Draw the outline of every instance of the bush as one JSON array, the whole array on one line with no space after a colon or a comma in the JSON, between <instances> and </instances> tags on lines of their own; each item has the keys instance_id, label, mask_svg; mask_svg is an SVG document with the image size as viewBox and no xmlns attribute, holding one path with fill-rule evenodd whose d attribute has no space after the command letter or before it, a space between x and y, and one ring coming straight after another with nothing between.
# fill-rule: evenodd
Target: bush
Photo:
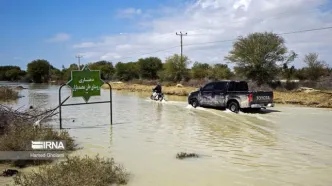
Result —
<instances>
[{"instance_id":1,"label":"bush","mask_svg":"<svg viewBox=\"0 0 332 186\"><path fill-rule=\"evenodd\" d=\"M6 129L5 133L0 137L0 151L22 151L31 150L31 141L46 140L60 140L65 141L66 145L66 150L69 151L75 150L76 144L74 144L74 141L67 131L55 131L54 129L45 127L36 127L32 124L21 124L19 125L12 125ZM47 160L13 160L11 161L0 161L0 163L10 162L15 166L24 167L28 165L39 165L45 163L49 163L53 161Z\"/></svg>"},{"instance_id":2,"label":"bush","mask_svg":"<svg viewBox=\"0 0 332 186\"><path fill-rule=\"evenodd\" d=\"M108 186L114 184L127 184L129 177L129 175L122 166L118 165L114 162L113 158L109 159L102 159L97 156L93 158L86 156L82 158L77 156L71 157L67 156L65 161L62 161L54 165L43 166L39 168L39 171L34 171L28 174L19 174L14 178L15 184L25 186L68 186L66 185L75 186L91 185L102 186Z\"/></svg>"},{"instance_id":3,"label":"bush","mask_svg":"<svg viewBox=\"0 0 332 186\"><path fill-rule=\"evenodd\" d=\"M70 151L75 150L76 146L73 139L68 132L63 130L57 131L44 125L37 127L33 125L35 116L31 116L33 113L26 112L20 113L16 110L12 110L4 106L0 106L0 151L20 151L31 150L31 141L36 140L36 141L43 140L60 140L65 141L66 145L66 150ZM48 160L14 160L12 161L0 161L0 163L4 163L9 162L16 166L23 167L27 165L37 165L52 162ZM42 114L38 114L42 116Z\"/></svg>"},{"instance_id":4,"label":"bush","mask_svg":"<svg viewBox=\"0 0 332 186\"><path fill-rule=\"evenodd\" d=\"M2 86L4 87L0 87L0 101L2 101L15 100L19 98L18 93L18 92L6 86Z\"/></svg>"}]
</instances>

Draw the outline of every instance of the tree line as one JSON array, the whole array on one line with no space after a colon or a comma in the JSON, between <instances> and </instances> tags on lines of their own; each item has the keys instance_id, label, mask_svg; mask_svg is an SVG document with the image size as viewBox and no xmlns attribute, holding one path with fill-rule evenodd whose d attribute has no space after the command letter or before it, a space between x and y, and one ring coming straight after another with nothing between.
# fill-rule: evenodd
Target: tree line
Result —
<instances>
[{"instance_id":1,"label":"tree line","mask_svg":"<svg viewBox=\"0 0 332 186\"><path fill-rule=\"evenodd\" d=\"M124 63L118 61L114 66L113 62L108 61L104 61L91 62L86 65L92 70L101 70L101 79L108 80L113 80L128 81L136 79L156 80L174 82L187 81L191 79L219 80L224 79L242 79L251 80L260 85L266 84L274 80L283 79L288 79L309 80L316 81L323 77L332 75L332 70L325 61L319 60L319 55L316 53L310 53L305 55L303 61L307 65L297 70L291 63L299 56L294 51L290 50L286 47L284 38L272 32L259 32L250 34L247 37L241 36L233 43L233 47L222 63L212 64L194 61L193 63L187 56L182 57L177 54L167 57L164 62L159 57L153 57L141 58L137 61ZM50 81L68 81L70 78L70 71L78 69L78 65L74 63L67 67L62 66L62 69L58 69L51 65L50 62L44 59L37 59L27 64L27 71L22 70L17 66L0 66L0 80L11 81L25 81L39 83L46 83ZM234 70L229 69L228 64L234 64ZM191 68L188 67L192 64Z\"/></svg>"}]
</instances>

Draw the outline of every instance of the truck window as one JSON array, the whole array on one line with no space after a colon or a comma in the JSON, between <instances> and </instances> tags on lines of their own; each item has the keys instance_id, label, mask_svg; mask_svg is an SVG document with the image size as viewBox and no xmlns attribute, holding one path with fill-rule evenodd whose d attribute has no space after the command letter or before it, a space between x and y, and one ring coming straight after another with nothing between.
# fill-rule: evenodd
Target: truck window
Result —
<instances>
[{"instance_id":1,"label":"truck window","mask_svg":"<svg viewBox=\"0 0 332 186\"><path fill-rule=\"evenodd\" d=\"M245 82L235 82L235 91L248 91L248 84Z\"/></svg>"},{"instance_id":2,"label":"truck window","mask_svg":"<svg viewBox=\"0 0 332 186\"><path fill-rule=\"evenodd\" d=\"M228 87L228 91L235 91L235 82L230 82Z\"/></svg>"},{"instance_id":3,"label":"truck window","mask_svg":"<svg viewBox=\"0 0 332 186\"><path fill-rule=\"evenodd\" d=\"M226 89L227 83L228 82L217 82L215 85L214 89L217 90L222 91Z\"/></svg>"},{"instance_id":4,"label":"truck window","mask_svg":"<svg viewBox=\"0 0 332 186\"><path fill-rule=\"evenodd\" d=\"M209 83L211 84L207 84L203 89L204 90L213 90L214 88L214 83Z\"/></svg>"}]
</instances>

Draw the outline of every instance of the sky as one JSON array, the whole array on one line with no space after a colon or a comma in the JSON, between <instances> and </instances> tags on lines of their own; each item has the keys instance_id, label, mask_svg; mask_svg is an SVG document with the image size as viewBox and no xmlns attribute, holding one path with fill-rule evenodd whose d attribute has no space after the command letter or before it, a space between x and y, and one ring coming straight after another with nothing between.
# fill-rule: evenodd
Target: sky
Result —
<instances>
[{"instance_id":1,"label":"sky","mask_svg":"<svg viewBox=\"0 0 332 186\"><path fill-rule=\"evenodd\" d=\"M192 62L196 61L209 64L226 63L224 58L232 48L232 44L238 36L245 36L253 32L264 32L287 33L294 32L298 33L281 35L285 38L288 49L296 52L299 56L292 64L298 68L305 66L303 59L308 52L315 52L319 54L319 59L325 61L332 67L332 28L308 32L297 32L307 30L332 27L332 0L204 0L123 0L119 1L103 0L94 1L88 0L33 0L29 1L21 0L0 0L0 65L16 65L25 70L28 63L36 59L46 59L55 67L60 68L77 62L76 55L82 55L81 64L86 64L93 61L106 60L114 63L134 61L143 57L155 56L164 60L169 56L180 53L180 37L175 32L188 33L183 38L183 54L189 57Z\"/></svg>"}]
</instances>

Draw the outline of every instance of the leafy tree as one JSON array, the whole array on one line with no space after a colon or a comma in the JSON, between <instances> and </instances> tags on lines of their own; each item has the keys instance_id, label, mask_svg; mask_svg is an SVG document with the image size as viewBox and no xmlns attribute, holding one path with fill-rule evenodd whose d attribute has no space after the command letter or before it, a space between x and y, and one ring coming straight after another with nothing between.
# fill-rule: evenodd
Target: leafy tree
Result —
<instances>
[{"instance_id":1,"label":"leafy tree","mask_svg":"<svg viewBox=\"0 0 332 186\"><path fill-rule=\"evenodd\" d=\"M285 40L281 37L274 33L270 32L265 32L263 33L254 33L250 34L246 37L239 37L237 41L233 44L233 48L230 52L228 56L225 57L226 60L237 65L237 71L249 79L256 81L257 84L260 85L267 83L276 78L282 70L283 65L291 62L298 56L292 50L290 53L285 45Z\"/></svg>"},{"instance_id":2,"label":"leafy tree","mask_svg":"<svg viewBox=\"0 0 332 186\"><path fill-rule=\"evenodd\" d=\"M234 75L229 67L225 64L215 64L212 69L209 78L210 76L210 79L220 80L225 79L229 79Z\"/></svg>"},{"instance_id":3,"label":"leafy tree","mask_svg":"<svg viewBox=\"0 0 332 186\"><path fill-rule=\"evenodd\" d=\"M112 63L107 61L103 61L105 60L101 61L98 61L93 63L89 63L88 65L91 70L100 70L101 74L101 78L105 80L110 80L114 74L115 73L115 69Z\"/></svg>"},{"instance_id":4,"label":"leafy tree","mask_svg":"<svg viewBox=\"0 0 332 186\"><path fill-rule=\"evenodd\" d=\"M10 65L6 66L0 66L0 80L5 81L15 81L20 79L25 75L25 71L21 70L21 68L17 66L13 66Z\"/></svg>"},{"instance_id":5,"label":"leafy tree","mask_svg":"<svg viewBox=\"0 0 332 186\"><path fill-rule=\"evenodd\" d=\"M188 57L184 56L181 61L181 56L177 54L173 54L175 55L166 58L166 61L164 65L164 72L166 75L165 79L168 80L175 81L173 82L184 80L188 78L189 74L189 72L187 68L188 64L190 63Z\"/></svg>"},{"instance_id":6,"label":"leafy tree","mask_svg":"<svg viewBox=\"0 0 332 186\"><path fill-rule=\"evenodd\" d=\"M42 59L38 59L31 62L27 65L27 71L30 76L31 76L32 80L36 83L41 83L48 82L49 78L50 70L50 63L46 60Z\"/></svg>"},{"instance_id":7,"label":"leafy tree","mask_svg":"<svg viewBox=\"0 0 332 186\"><path fill-rule=\"evenodd\" d=\"M203 79L209 77L210 72L212 68L211 67L209 64L205 63L203 63L195 62L192 67L191 69L192 77L192 78L197 79Z\"/></svg>"},{"instance_id":8,"label":"leafy tree","mask_svg":"<svg viewBox=\"0 0 332 186\"><path fill-rule=\"evenodd\" d=\"M290 69L287 64L284 64L283 67L282 74L283 78L287 78L285 79L289 80L294 77L296 70L294 66L290 66L292 67Z\"/></svg>"},{"instance_id":9,"label":"leafy tree","mask_svg":"<svg viewBox=\"0 0 332 186\"><path fill-rule=\"evenodd\" d=\"M138 65L139 71L141 78L148 79L157 79L158 77L157 72L158 74L158 71L162 70L163 65L161 59L160 59L156 57L149 57L147 58L140 58L138 61Z\"/></svg>"},{"instance_id":10,"label":"leafy tree","mask_svg":"<svg viewBox=\"0 0 332 186\"><path fill-rule=\"evenodd\" d=\"M71 71L74 70L78 70L78 65L74 63L72 64L70 64L69 68L64 68L64 66L61 68L63 68L61 72L62 76L62 79L66 81L69 81L71 78Z\"/></svg>"},{"instance_id":11,"label":"leafy tree","mask_svg":"<svg viewBox=\"0 0 332 186\"><path fill-rule=\"evenodd\" d=\"M50 71L50 77L51 75L50 79L53 80L60 80L64 77L61 76L63 76L61 71L53 66L51 64Z\"/></svg>"},{"instance_id":12,"label":"leafy tree","mask_svg":"<svg viewBox=\"0 0 332 186\"><path fill-rule=\"evenodd\" d=\"M11 69L7 71L6 71L5 75L10 81L14 81L19 79L21 72L21 70L17 69Z\"/></svg>"},{"instance_id":13,"label":"leafy tree","mask_svg":"<svg viewBox=\"0 0 332 186\"><path fill-rule=\"evenodd\" d=\"M137 63L135 62L131 62L125 63L119 62L115 65L116 73L116 78L120 80L127 81L134 79L140 78L139 77L139 68Z\"/></svg>"},{"instance_id":14,"label":"leafy tree","mask_svg":"<svg viewBox=\"0 0 332 186\"><path fill-rule=\"evenodd\" d=\"M318 54L316 53L310 53L306 55L305 56L304 62L309 66L306 69L307 75L309 79L315 81L317 80L324 75L326 75L328 72L328 68L325 62L326 61L322 61L318 60Z\"/></svg>"},{"instance_id":15,"label":"leafy tree","mask_svg":"<svg viewBox=\"0 0 332 186\"><path fill-rule=\"evenodd\" d=\"M308 79L307 74L306 68L303 68L295 70L294 75L294 77L300 80L304 80Z\"/></svg>"}]
</instances>

